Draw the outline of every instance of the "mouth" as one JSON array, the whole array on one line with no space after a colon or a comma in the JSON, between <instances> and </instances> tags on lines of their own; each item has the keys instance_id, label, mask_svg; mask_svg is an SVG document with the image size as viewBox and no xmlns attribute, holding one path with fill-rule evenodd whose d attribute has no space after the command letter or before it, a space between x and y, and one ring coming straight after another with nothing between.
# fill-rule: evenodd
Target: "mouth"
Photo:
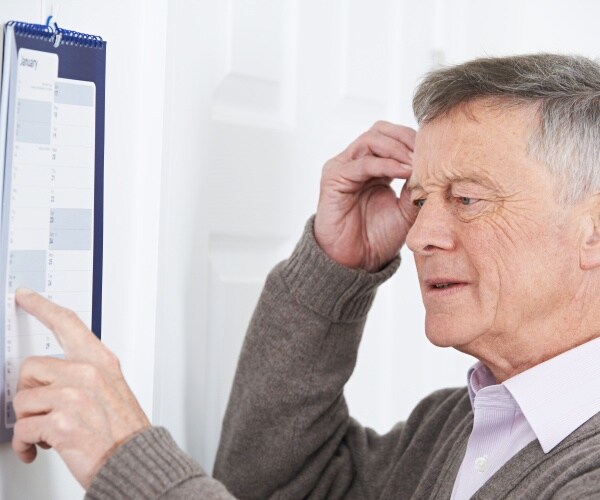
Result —
<instances>
[{"instance_id":1,"label":"mouth","mask_svg":"<svg viewBox=\"0 0 600 500\"><path fill-rule=\"evenodd\" d=\"M440 278L442 279L430 279L425 281L426 289L429 294L444 295L451 293L457 292L465 288L469 283L453 279Z\"/></svg>"},{"instance_id":2,"label":"mouth","mask_svg":"<svg viewBox=\"0 0 600 500\"><path fill-rule=\"evenodd\" d=\"M437 289L443 288L447 288L455 285L458 283L441 283L443 284L437 284L432 286Z\"/></svg>"}]
</instances>

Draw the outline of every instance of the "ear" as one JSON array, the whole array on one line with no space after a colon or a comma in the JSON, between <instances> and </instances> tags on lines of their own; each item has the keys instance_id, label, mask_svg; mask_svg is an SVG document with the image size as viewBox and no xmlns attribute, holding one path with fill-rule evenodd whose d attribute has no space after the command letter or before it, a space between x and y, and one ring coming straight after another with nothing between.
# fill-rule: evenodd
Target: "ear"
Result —
<instances>
[{"instance_id":1,"label":"ear","mask_svg":"<svg viewBox=\"0 0 600 500\"><path fill-rule=\"evenodd\" d=\"M597 202L599 198L595 197L596 199L591 210L586 213L582 222L582 229L579 252L580 268L583 270L590 270L600 267L600 206Z\"/></svg>"}]
</instances>

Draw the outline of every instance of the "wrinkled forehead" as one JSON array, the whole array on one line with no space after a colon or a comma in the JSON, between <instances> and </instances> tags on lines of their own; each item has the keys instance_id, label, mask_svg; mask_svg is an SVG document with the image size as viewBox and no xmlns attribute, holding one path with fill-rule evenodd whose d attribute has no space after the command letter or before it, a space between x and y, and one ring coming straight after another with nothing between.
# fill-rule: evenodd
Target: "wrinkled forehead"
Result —
<instances>
[{"instance_id":1,"label":"wrinkled forehead","mask_svg":"<svg viewBox=\"0 0 600 500\"><path fill-rule=\"evenodd\" d=\"M468 179L487 180L493 183L501 184L507 179L523 176L522 165L526 162L530 162L527 151L527 145L536 125L536 118L530 109L513 107L503 108L474 104L466 108L460 108L421 127L417 134L413 160L413 174L409 182L410 189L430 183L439 183L447 179L455 180L464 177Z\"/></svg>"}]
</instances>

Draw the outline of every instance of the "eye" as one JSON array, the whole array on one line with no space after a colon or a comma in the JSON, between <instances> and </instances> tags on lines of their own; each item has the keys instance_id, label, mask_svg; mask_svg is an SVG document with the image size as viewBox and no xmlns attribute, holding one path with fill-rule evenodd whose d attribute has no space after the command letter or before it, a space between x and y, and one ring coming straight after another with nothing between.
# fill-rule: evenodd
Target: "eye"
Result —
<instances>
[{"instance_id":1,"label":"eye","mask_svg":"<svg viewBox=\"0 0 600 500\"><path fill-rule=\"evenodd\" d=\"M467 205L472 205L478 201L478 199L469 197L458 197L458 201L463 205L469 206Z\"/></svg>"},{"instance_id":2,"label":"eye","mask_svg":"<svg viewBox=\"0 0 600 500\"><path fill-rule=\"evenodd\" d=\"M426 200L422 198L423 199L417 199L413 201L413 204L418 208L422 208Z\"/></svg>"}]
</instances>

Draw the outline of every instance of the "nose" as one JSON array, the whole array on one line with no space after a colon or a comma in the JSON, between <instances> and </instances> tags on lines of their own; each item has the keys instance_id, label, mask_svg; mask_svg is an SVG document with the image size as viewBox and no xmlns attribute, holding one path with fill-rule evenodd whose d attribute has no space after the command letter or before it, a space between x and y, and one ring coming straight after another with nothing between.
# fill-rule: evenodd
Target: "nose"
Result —
<instances>
[{"instance_id":1,"label":"nose","mask_svg":"<svg viewBox=\"0 0 600 500\"><path fill-rule=\"evenodd\" d=\"M440 250L452 250L455 246L455 239L452 227L452 216L445 200L430 196L421 208L413 225L407 234L406 243L410 250L416 255L430 255Z\"/></svg>"}]
</instances>

